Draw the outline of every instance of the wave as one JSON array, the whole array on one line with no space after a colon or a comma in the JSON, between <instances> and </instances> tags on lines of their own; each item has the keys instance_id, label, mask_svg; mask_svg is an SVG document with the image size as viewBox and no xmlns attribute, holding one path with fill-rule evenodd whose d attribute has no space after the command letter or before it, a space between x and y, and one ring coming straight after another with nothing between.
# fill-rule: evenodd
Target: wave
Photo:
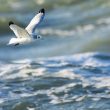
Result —
<instances>
[{"instance_id":1,"label":"wave","mask_svg":"<svg viewBox=\"0 0 110 110\"><path fill-rule=\"evenodd\" d=\"M80 53L82 54L77 54L69 56L61 56L45 58L29 59L8 61L1 61L0 64L0 88L1 86L0 95L0 107L3 108L8 108L13 109L21 107L23 107L23 109L30 108L34 108L34 109L38 108L38 107L43 109L45 108L47 109L51 104L51 109L53 109L53 107L57 107L59 105L64 105L63 109L70 108L68 109L73 109L77 108L78 104L81 104L84 110L87 108L93 108L95 103L95 107L98 107L98 102L103 102L104 107L106 108L110 105L106 106L106 102L108 102L110 97L109 93L110 83L110 54L102 53ZM81 103L86 104L90 101L91 103L85 107L85 106ZM43 103L43 108L39 105ZM69 105L69 107L67 106L65 105ZM22 105L25 104L25 106Z\"/></svg>"},{"instance_id":2,"label":"wave","mask_svg":"<svg viewBox=\"0 0 110 110\"><path fill-rule=\"evenodd\" d=\"M63 56L47 58L40 58L32 60L33 59L16 60L11 61L7 62L2 62L1 60L0 67L1 65L0 72L1 73L0 75L1 77L4 76L4 78L11 77L16 77L20 76L23 77L23 75L26 76L24 75L28 76L27 72L28 73L32 73L34 75L41 76L39 75L44 75L44 73L46 73L48 74L52 72L56 75L64 77L66 77L66 76L71 78L74 77L74 71L73 73L75 67L79 69L80 72L80 69L87 69L92 71L92 69L99 68L109 67L110 65L110 61L109 63L110 58L109 54L101 53L84 53L82 54L77 54L70 56ZM67 75L69 74L70 76ZM73 66L73 70L72 68Z\"/></svg>"}]
</instances>

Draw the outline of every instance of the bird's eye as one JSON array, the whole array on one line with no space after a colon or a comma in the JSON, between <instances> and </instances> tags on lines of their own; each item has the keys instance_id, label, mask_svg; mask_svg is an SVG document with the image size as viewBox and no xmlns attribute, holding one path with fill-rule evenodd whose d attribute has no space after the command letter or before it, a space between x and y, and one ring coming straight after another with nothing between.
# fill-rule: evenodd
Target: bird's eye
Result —
<instances>
[{"instance_id":1,"label":"bird's eye","mask_svg":"<svg viewBox=\"0 0 110 110\"><path fill-rule=\"evenodd\" d=\"M39 35L38 38L40 38Z\"/></svg>"},{"instance_id":2,"label":"bird's eye","mask_svg":"<svg viewBox=\"0 0 110 110\"><path fill-rule=\"evenodd\" d=\"M39 39L42 37L39 35L36 37Z\"/></svg>"}]
</instances>

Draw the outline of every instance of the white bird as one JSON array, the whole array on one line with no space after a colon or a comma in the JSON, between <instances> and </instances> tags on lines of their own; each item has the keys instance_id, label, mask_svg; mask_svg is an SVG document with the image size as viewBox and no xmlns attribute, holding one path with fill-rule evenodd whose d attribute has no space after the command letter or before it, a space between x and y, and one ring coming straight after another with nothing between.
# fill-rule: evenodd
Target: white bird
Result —
<instances>
[{"instance_id":1,"label":"white bird","mask_svg":"<svg viewBox=\"0 0 110 110\"><path fill-rule=\"evenodd\" d=\"M16 37L10 39L10 40L8 44L9 45L16 45L14 46L21 44L28 43L34 41L35 39L39 39L41 37L35 33L35 30L36 28L43 19L45 14L45 10L43 9L41 9L37 15L33 18L25 29L18 26L11 21L9 22L9 26L12 31L13 31L16 36Z\"/></svg>"}]
</instances>

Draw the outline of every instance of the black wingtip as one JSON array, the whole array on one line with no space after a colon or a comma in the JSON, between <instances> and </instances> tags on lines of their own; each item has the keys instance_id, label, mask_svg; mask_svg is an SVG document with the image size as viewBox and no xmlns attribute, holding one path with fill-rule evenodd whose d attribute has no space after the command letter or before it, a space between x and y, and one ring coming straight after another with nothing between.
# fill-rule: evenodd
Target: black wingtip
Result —
<instances>
[{"instance_id":1,"label":"black wingtip","mask_svg":"<svg viewBox=\"0 0 110 110\"><path fill-rule=\"evenodd\" d=\"M41 9L40 9L39 13L45 13L45 9L43 8Z\"/></svg>"},{"instance_id":2,"label":"black wingtip","mask_svg":"<svg viewBox=\"0 0 110 110\"><path fill-rule=\"evenodd\" d=\"M11 20L9 23L9 26L13 24L14 24Z\"/></svg>"}]
</instances>

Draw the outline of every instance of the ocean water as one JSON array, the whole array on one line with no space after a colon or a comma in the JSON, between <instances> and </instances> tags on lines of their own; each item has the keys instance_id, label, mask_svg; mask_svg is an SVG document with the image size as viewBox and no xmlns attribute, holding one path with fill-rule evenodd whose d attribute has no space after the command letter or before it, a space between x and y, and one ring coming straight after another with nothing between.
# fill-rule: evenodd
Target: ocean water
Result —
<instances>
[{"instance_id":1,"label":"ocean water","mask_svg":"<svg viewBox=\"0 0 110 110\"><path fill-rule=\"evenodd\" d=\"M110 1L108 0L53 0L0 0L0 110L110 110ZM32 18L43 6L46 10L46 15L44 20L37 29L36 32L40 34L43 37L39 40L29 44L17 46L7 46L9 39L14 36L13 32L9 29L8 24L10 20L23 27L27 27L26 26Z\"/></svg>"},{"instance_id":2,"label":"ocean water","mask_svg":"<svg viewBox=\"0 0 110 110\"><path fill-rule=\"evenodd\" d=\"M52 57L47 59L43 58L33 59L35 60L28 59L20 60L16 60L6 63L8 62L0 62L0 106L1 110L56 110L99 110L97 109L104 110L109 110L110 108L110 55L106 54L96 53L86 53L84 54L78 54L71 56Z\"/></svg>"}]
</instances>

